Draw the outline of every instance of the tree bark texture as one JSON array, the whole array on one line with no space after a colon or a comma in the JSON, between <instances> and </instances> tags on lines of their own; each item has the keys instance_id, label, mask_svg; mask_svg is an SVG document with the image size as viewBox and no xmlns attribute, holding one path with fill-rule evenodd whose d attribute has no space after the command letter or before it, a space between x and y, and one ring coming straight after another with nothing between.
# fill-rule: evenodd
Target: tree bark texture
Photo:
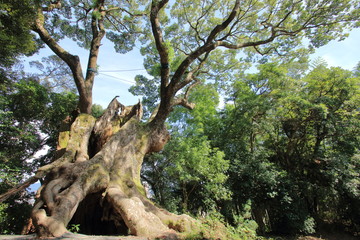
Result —
<instances>
[{"instance_id":1,"label":"tree bark texture","mask_svg":"<svg viewBox=\"0 0 360 240\"><path fill-rule=\"evenodd\" d=\"M39 169L36 176L45 180L38 191L37 198L32 213L32 219L39 237L59 237L66 233L68 224L80 224L81 233L91 234L114 235L124 235L128 234L153 238L164 236L177 238L179 232L190 231L195 225L195 221L185 215L178 216L159 208L147 199L145 191L140 179L140 171L145 154L155 151L160 151L169 139L169 135L164 126L152 125L140 122L142 111L141 104L125 107L114 98L106 111L98 120L87 114L80 114L73 119L63 123L70 127L63 127L59 135L58 158L51 163Z\"/></svg>"}]
</instances>

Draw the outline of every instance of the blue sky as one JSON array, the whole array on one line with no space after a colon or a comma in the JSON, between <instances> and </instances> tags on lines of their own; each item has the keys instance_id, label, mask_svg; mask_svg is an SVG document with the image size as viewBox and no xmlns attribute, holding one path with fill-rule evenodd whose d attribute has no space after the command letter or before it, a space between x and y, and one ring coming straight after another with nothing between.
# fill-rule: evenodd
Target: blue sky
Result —
<instances>
[{"instance_id":1,"label":"blue sky","mask_svg":"<svg viewBox=\"0 0 360 240\"><path fill-rule=\"evenodd\" d=\"M316 50L315 54L312 55L312 59L317 57L321 57L326 60L329 66L336 66L344 68L344 69L353 70L354 68L360 60L360 29L355 29L350 32L350 36L344 40L339 42L340 41L333 41L326 45Z\"/></svg>"},{"instance_id":2,"label":"blue sky","mask_svg":"<svg viewBox=\"0 0 360 240\"><path fill-rule=\"evenodd\" d=\"M138 102L138 97L132 95L128 92L128 88L134 83L134 77L139 74L147 74L143 67L143 57L140 55L138 47L129 53L124 55L118 54L113 50L112 43L105 39L100 50L99 61L99 74L95 81L93 95L94 103L100 104L105 108L114 96L121 96L117 99L125 105L132 105ZM338 66L352 71L356 65L360 60L360 29L351 30L349 37L342 41L333 41L317 50L310 58L313 59L320 57L327 61L329 66ZM70 53L79 55L83 66L83 70L86 70L87 51L80 48L72 42L68 41L64 41L62 45ZM39 60L44 56L52 54L49 49L42 49L38 54L30 58L30 60Z\"/></svg>"}]
</instances>

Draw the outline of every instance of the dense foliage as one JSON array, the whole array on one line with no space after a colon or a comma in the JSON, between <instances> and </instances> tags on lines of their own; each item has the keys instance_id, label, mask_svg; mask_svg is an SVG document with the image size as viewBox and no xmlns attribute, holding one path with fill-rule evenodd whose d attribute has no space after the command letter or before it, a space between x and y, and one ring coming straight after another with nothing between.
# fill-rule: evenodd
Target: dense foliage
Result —
<instances>
[{"instance_id":1,"label":"dense foliage","mask_svg":"<svg viewBox=\"0 0 360 240\"><path fill-rule=\"evenodd\" d=\"M2 192L17 185L34 172L37 167L47 162L51 159L57 143L56 138L59 125L63 119L67 116L70 110L76 107L77 96L70 92L54 93L33 79L24 77L17 80L14 76L9 76L5 84L1 84L0 108L0 161L1 175L0 188ZM9 216L3 218L0 229L3 233L8 232L19 232L23 226L23 221L27 219L27 214L19 214L17 205L28 205L28 193L21 197L21 202L15 201L16 197L7 201L6 204L7 208L1 209ZM50 154L43 157L35 154L43 149L45 152L50 149ZM25 211L29 212L30 204Z\"/></svg>"},{"instance_id":2,"label":"dense foliage","mask_svg":"<svg viewBox=\"0 0 360 240\"><path fill-rule=\"evenodd\" d=\"M260 65L257 73L244 75L234 81L224 108L217 110L218 101L210 101L218 96L211 86L196 89L192 95L198 107L191 112L174 112L169 122L171 128L176 134L161 156L157 155L152 156L144 169L144 178L151 186L154 191L153 198L161 204L178 211L201 215L215 209L222 213L229 222L235 224L243 209L251 204L251 217L258 223L258 232L295 233L313 233L325 223L343 224L350 230L355 232L359 231L358 213L360 194L359 135L360 123L358 106L360 99L359 78L353 72L333 67L329 68L323 63L315 66L305 75L296 80L289 74L293 69L273 63ZM221 153L221 158L208 158L204 151L214 156ZM207 191L209 183L204 176L210 180L211 192ZM198 175L206 167L206 175ZM182 167L177 167L180 162Z\"/></svg>"},{"instance_id":3,"label":"dense foliage","mask_svg":"<svg viewBox=\"0 0 360 240\"><path fill-rule=\"evenodd\" d=\"M38 45L34 40L34 36L30 31L30 23L34 17L34 13L29 1L0 1L0 26L1 30L0 39L1 44L0 57L0 167L0 192L4 192L16 186L34 172L36 168L53 158L51 151L55 150L58 127L61 122L76 105L77 98L76 94L60 87L57 88L57 92L52 91L45 80L38 75L29 75L24 73L21 64L18 59L22 56L30 54L37 50ZM0 233L20 233L26 222L30 213L33 194L29 191L13 197L0 204ZM48 155L42 156L37 154L41 149L45 153L50 150Z\"/></svg>"},{"instance_id":4,"label":"dense foliage","mask_svg":"<svg viewBox=\"0 0 360 240\"><path fill-rule=\"evenodd\" d=\"M37 44L34 40L34 35L30 31L30 26L31 22L34 17L34 13L31 7L31 0L3 0L0 4L0 42L1 46L0 53L0 63L1 67L6 66L10 66L15 62L16 58L24 54L30 54L34 52L37 48Z\"/></svg>"}]
</instances>

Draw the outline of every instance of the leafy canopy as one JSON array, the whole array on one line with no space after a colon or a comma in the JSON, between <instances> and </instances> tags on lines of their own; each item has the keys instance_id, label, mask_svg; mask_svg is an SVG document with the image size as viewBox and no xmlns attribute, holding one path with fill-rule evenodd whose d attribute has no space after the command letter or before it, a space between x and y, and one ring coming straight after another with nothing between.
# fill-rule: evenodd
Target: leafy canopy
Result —
<instances>
[{"instance_id":1,"label":"leafy canopy","mask_svg":"<svg viewBox=\"0 0 360 240\"><path fill-rule=\"evenodd\" d=\"M0 2L0 45L2 46L0 50L0 66L11 66L15 61L15 59L23 54L32 54L37 49L37 45L34 39L34 35L30 31L30 27L32 20L35 16L33 8L31 6L32 0L4 0Z\"/></svg>"}]
</instances>

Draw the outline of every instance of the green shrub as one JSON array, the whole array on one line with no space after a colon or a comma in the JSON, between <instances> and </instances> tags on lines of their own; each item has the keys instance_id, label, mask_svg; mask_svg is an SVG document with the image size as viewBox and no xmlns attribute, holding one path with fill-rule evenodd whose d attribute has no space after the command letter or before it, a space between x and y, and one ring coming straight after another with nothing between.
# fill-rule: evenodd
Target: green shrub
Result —
<instances>
[{"instance_id":1,"label":"green shrub","mask_svg":"<svg viewBox=\"0 0 360 240\"><path fill-rule=\"evenodd\" d=\"M212 211L204 217L199 218L200 222L199 231L184 236L184 239L189 240L244 240L252 240L263 239L257 236L256 233L257 225L255 221L248 219L243 216L235 216L236 222L235 226L232 226L226 223L222 215L216 211Z\"/></svg>"}]
</instances>

